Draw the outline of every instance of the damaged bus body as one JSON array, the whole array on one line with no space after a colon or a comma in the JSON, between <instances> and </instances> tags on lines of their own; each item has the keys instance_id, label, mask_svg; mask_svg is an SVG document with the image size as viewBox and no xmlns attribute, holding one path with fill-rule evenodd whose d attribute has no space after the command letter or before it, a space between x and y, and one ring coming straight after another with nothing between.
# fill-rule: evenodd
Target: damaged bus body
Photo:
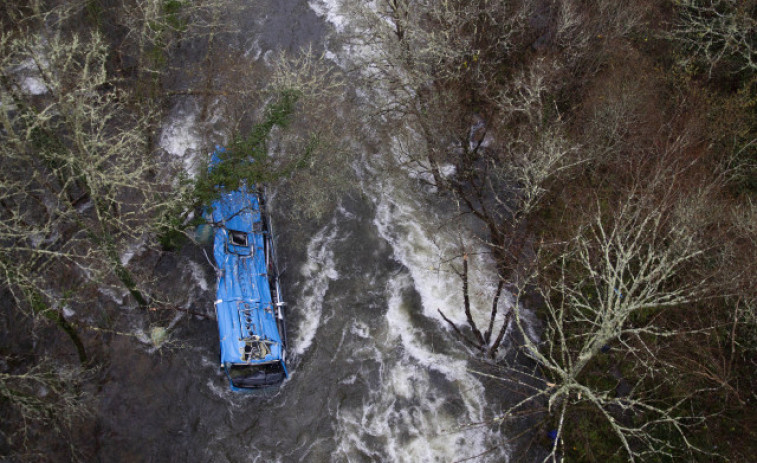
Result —
<instances>
[{"instance_id":1,"label":"damaged bus body","mask_svg":"<svg viewBox=\"0 0 757 463\"><path fill-rule=\"evenodd\" d=\"M231 389L235 391L251 391L278 386L289 376L285 365L286 347L285 305L281 297L272 231L266 208L264 191L260 188L243 186L237 190L223 193L211 206L212 221L214 226L214 257L219 272L215 306L219 330L221 367L229 379ZM213 155L213 161L218 163L218 157Z\"/></svg>"}]
</instances>

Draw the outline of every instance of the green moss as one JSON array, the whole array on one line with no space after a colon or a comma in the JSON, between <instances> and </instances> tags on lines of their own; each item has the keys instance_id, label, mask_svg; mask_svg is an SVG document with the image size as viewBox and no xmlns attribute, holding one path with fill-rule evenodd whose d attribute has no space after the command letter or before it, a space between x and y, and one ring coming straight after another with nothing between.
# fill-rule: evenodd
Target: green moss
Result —
<instances>
[{"instance_id":1,"label":"green moss","mask_svg":"<svg viewBox=\"0 0 757 463\"><path fill-rule=\"evenodd\" d=\"M69 336L77 351L81 363L86 365L88 359L85 348L74 326L67 321L60 312L48 306L42 294L37 290L33 288L26 288L25 292L27 300L33 312L42 316L46 319L54 323Z\"/></svg>"},{"instance_id":2,"label":"green moss","mask_svg":"<svg viewBox=\"0 0 757 463\"><path fill-rule=\"evenodd\" d=\"M163 12L166 16L166 21L169 26L181 33L187 29L187 21L180 16L179 14L186 3L185 1L177 0L165 0L162 6Z\"/></svg>"},{"instance_id":3,"label":"green moss","mask_svg":"<svg viewBox=\"0 0 757 463\"><path fill-rule=\"evenodd\" d=\"M639 325L643 325L649 322L652 316L658 313L658 307L648 307L646 308L638 309L631 313L629 318L632 323Z\"/></svg>"},{"instance_id":4,"label":"green moss","mask_svg":"<svg viewBox=\"0 0 757 463\"><path fill-rule=\"evenodd\" d=\"M103 23L103 17L104 11L102 3L102 0L88 0L85 5L85 14L88 21L97 29L101 27Z\"/></svg>"},{"instance_id":5,"label":"green moss","mask_svg":"<svg viewBox=\"0 0 757 463\"><path fill-rule=\"evenodd\" d=\"M178 227L165 227L158 236L158 241L163 251L175 251L181 249L188 240Z\"/></svg>"},{"instance_id":6,"label":"green moss","mask_svg":"<svg viewBox=\"0 0 757 463\"><path fill-rule=\"evenodd\" d=\"M566 423L564 430L565 455L563 461L568 462L590 462L619 463L627 461L624 455L619 452L621 444L604 419L597 411L591 408L583 408L577 407L572 416Z\"/></svg>"},{"instance_id":7,"label":"green moss","mask_svg":"<svg viewBox=\"0 0 757 463\"><path fill-rule=\"evenodd\" d=\"M163 44L158 42L155 46L151 47L146 53L148 61L156 68L163 68L167 63L167 58L165 54Z\"/></svg>"}]
</instances>

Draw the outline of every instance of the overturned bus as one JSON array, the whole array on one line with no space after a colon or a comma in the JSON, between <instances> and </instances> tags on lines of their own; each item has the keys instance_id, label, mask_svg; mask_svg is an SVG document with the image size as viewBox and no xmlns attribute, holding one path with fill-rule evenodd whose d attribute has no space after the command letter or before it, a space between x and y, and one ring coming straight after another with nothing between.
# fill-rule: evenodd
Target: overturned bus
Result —
<instances>
[{"instance_id":1,"label":"overturned bus","mask_svg":"<svg viewBox=\"0 0 757 463\"><path fill-rule=\"evenodd\" d=\"M230 388L235 391L253 391L259 389L279 386L288 376L286 365L286 338L285 307L280 288L272 229L267 215L264 190L255 186L249 187L245 185L234 191L222 191L220 197L212 202L209 213L214 230L213 251L219 274L215 304L220 340L220 355L221 367L230 381ZM211 170L220 158L214 155L211 162Z\"/></svg>"}]
</instances>

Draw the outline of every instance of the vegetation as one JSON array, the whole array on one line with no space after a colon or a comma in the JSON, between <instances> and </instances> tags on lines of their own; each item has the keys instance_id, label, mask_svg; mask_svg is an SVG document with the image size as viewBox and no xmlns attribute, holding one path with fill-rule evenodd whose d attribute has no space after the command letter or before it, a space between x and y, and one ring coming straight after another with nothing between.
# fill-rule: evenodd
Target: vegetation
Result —
<instances>
[{"instance_id":1,"label":"vegetation","mask_svg":"<svg viewBox=\"0 0 757 463\"><path fill-rule=\"evenodd\" d=\"M306 195L321 185L315 157L329 150L331 162L340 162L329 119L313 108L322 98L333 96L341 81L310 52L294 60L282 54L265 88L253 88L249 75L223 91L214 89L213 37L224 32L222 3L214 0L195 2L156 0L123 2L117 7L95 0L77 2L32 0L7 6L0 15L0 290L4 300L0 320L4 329L17 328L0 346L0 407L9 417L0 426L0 454L10 458L46 460L88 458L74 446L58 445L56 438L65 443L74 426L84 426L91 409L87 391L96 385L98 366L108 359L108 336L115 335L141 340L150 351L169 343L176 312L209 315L192 311L156 281L155 263L167 252L178 250L197 221L189 221L189 216L218 193L216 185L236 188L240 183L273 182L289 185L289 195ZM158 130L172 96L180 93L204 96L232 96L238 104L250 107L268 101L260 120L245 131L246 112L228 115L233 139L219 155L224 161L209 174L205 165L196 177L157 145ZM209 48L204 61L195 71L209 77L192 80L198 87L180 92L166 91L173 52L192 40ZM305 216L335 201L338 184L296 210ZM228 63L230 74L243 71ZM134 308L139 309L137 318L128 313Z\"/></svg>"},{"instance_id":2,"label":"vegetation","mask_svg":"<svg viewBox=\"0 0 757 463\"><path fill-rule=\"evenodd\" d=\"M453 266L460 278L463 306L440 308L451 332L519 395L486 424L516 422L532 426L543 439L516 443L542 447L545 461L671 461L749 460L755 453L757 318L757 161L757 76L755 62L757 4L752 0L545 1L386 0L349 3L356 21L352 45L369 48L349 77L369 96L352 105L347 78L311 50L275 57L262 89L248 64L223 62L227 82L212 78L221 58L214 40L225 31L224 1L128 0L116 8L99 1L27 0L0 11L0 285L3 326L17 326L19 340L64 338L68 351L42 343L0 344L0 408L9 418L0 425L0 450L20 459L78 458L77 448L41 453L48 428L61 437L91 412L88 395L101 351L108 350L101 333L140 337L122 323L122 306L139 309L151 348L160 348L170 336L169 316L182 309L154 283L154 260L178 247L195 222L188 218L225 188L254 183L272 183L295 220L324 217L355 184L346 145L355 140L401 140L394 174L411 175L423 190L456 203L463 218L452 226L470 228L490 253L496 287L485 305L471 298L471 250L462 245ZM157 147L157 129L173 95L201 95L202 117L223 105L229 143L215 153L222 163L192 172ZM205 50L196 75L171 88L172 55L185 43ZM148 265L131 260L136 248L155 257ZM535 337L525 320L535 313L542 330ZM714 447L735 435L743 436L740 446ZM104 292L119 295L121 303L103 303ZM451 321L454 310L465 314L464 327Z\"/></svg>"},{"instance_id":3,"label":"vegetation","mask_svg":"<svg viewBox=\"0 0 757 463\"><path fill-rule=\"evenodd\" d=\"M286 129L291 122L298 97L296 93L287 90L274 102L267 106L263 121L255 125L246 136L238 135L225 147L214 152L219 161L210 168L204 168L195 186L198 205L207 204L219 194L219 186L228 191L237 190L240 186L267 183L289 175L310 156L312 148L308 147L296 159L291 159L283 166L276 166L275 162L280 161L269 156L267 142L274 127Z\"/></svg>"},{"instance_id":4,"label":"vegetation","mask_svg":"<svg viewBox=\"0 0 757 463\"><path fill-rule=\"evenodd\" d=\"M456 201L464 214L472 216L493 259L498 285L487 307L475 307L469 296L469 249L460 250L463 308L445 307L441 312L454 334L502 369L501 377L523 396L493 422L504 422L538 414L549 461L661 461L670 458L709 461L716 455L745 462L754 451L750 446L714 451L713 434L724 436L734 415L754 416L754 405L745 400L754 385L751 334L755 326L742 317L754 313L754 240L745 236L744 221L753 223L755 138L754 2L719 1L643 2L489 2L387 0L375 8L356 6L365 43L380 43L379 52L369 55L364 78L390 95L383 106L372 108L376 115L393 117L392 127L409 125L417 135L399 161L435 191ZM515 363L497 355L506 334L519 346L523 361ZM540 338L533 338L523 318L534 309L544 326ZM467 327L456 326L445 313L464 310ZM491 313L482 327L472 313ZM753 435L749 426L739 425L740 432Z\"/></svg>"},{"instance_id":5,"label":"vegetation","mask_svg":"<svg viewBox=\"0 0 757 463\"><path fill-rule=\"evenodd\" d=\"M40 430L52 423L51 431L64 434L75 418L88 412L74 370L92 368L90 346L82 340L82 328L92 325L91 320L99 318L96 290L125 290L137 305L146 309L152 298L145 289L146 282L138 277L120 257L127 248L158 226L162 212L172 208L176 198L172 187L156 179L171 174L174 165L159 163L148 143L156 114L148 107L137 107L128 90L107 70L110 51L106 37L97 30L79 31L70 25L85 14L81 5L67 3L51 8L39 2L7 12L18 15L12 27L6 25L0 37L0 140L0 218L0 286L7 300L5 317L13 310L61 329L71 340L82 366L76 367L64 362L57 367L45 359L56 354L43 350L19 353L10 347L1 353L11 370L2 372L3 397L14 412L2 427L7 443L21 455L31 451L45 435ZM21 438L12 428L23 422Z\"/></svg>"}]
</instances>

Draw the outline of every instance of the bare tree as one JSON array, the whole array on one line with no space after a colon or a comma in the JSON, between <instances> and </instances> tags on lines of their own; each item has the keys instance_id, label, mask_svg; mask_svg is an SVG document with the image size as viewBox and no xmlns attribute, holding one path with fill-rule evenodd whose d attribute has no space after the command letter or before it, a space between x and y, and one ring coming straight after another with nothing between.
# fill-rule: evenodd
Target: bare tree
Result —
<instances>
[{"instance_id":1,"label":"bare tree","mask_svg":"<svg viewBox=\"0 0 757 463\"><path fill-rule=\"evenodd\" d=\"M65 432L71 429L77 420L90 416L92 412L92 405L81 385L87 380L89 373L77 367L55 366L51 361L42 361L11 373L0 372L0 396L8 407L0 431L4 440L17 450L15 454L4 455L4 457L43 461L50 457L44 454L44 448L35 447L39 435L55 436L65 440ZM75 459L76 449L71 448L71 453ZM19 422L21 426L8 427Z\"/></svg>"},{"instance_id":2,"label":"bare tree","mask_svg":"<svg viewBox=\"0 0 757 463\"><path fill-rule=\"evenodd\" d=\"M0 177L0 213L2 217L0 260L3 285L9 288L18 303L39 314L53 314L58 323L67 324L61 315L65 305L86 299L87 288L124 287L139 305L147 305L148 297L120 255L130 246L154 232L169 212L184 199L186 186L172 178L171 165L158 162L148 146L153 115L130 105L128 93L122 91L108 75L106 65L109 48L100 34L80 35L67 30L65 22L72 13L66 9L55 9L29 17L24 27L0 36L0 96L2 103L0 110L2 166Z\"/></svg>"},{"instance_id":3,"label":"bare tree","mask_svg":"<svg viewBox=\"0 0 757 463\"><path fill-rule=\"evenodd\" d=\"M349 141L343 135L347 127L357 123L353 118L353 109L346 97L346 78L342 72L312 48L300 50L297 54L280 53L275 59L268 85L263 90L263 95L270 98L289 93L297 96L297 105L290 128L274 132L269 149L272 158L284 165L294 166L273 185L281 199L287 201L290 219L319 218L332 211L340 197L354 186L354 171L351 162L355 162L348 148Z\"/></svg>"},{"instance_id":4,"label":"bare tree","mask_svg":"<svg viewBox=\"0 0 757 463\"><path fill-rule=\"evenodd\" d=\"M544 247L541 251L543 266L533 276L544 303L544 330L540 339L533 338L528 329L522 305L515 305L513 320L525 353L539 366L539 374L522 372L521 381L532 393L509 409L503 417L512 416L542 400L557 431L547 460L558 461L565 450L566 427L576 425L568 419L580 410L594 410L615 437L630 461L644 460L655 455L674 456L680 453L704 451L688 438L688 428L703 421L703 416L687 413L685 405L700 391L690 390L666 397L674 388L667 388L676 378L676 366L657 358L660 340L681 335L681 331L658 325L656 316L665 309L692 303L707 296L712 283L706 275L694 278L692 269L698 268L708 249L701 236L680 214L686 206L684 202L650 203L648 193L634 190L611 211L598 206L593 218L568 244ZM598 383L586 374L589 365L610 349L617 350L634 370L628 378L619 373L610 386Z\"/></svg>"},{"instance_id":5,"label":"bare tree","mask_svg":"<svg viewBox=\"0 0 757 463\"><path fill-rule=\"evenodd\" d=\"M549 74L543 62L538 61L533 68L516 76L511 86L501 92L496 107L499 118L496 126L490 129L483 124L474 130L484 132L473 134L473 139L457 145L460 155L452 160L455 174L440 177L436 184L463 205L463 210L477 218L485 227L487 234L482 238L494 257L498 283L492 299L488 327L482 334L470 315L471 310L468 289L467 259L463 258L463 271L459 273L463 283L464 303L467 321L475 339L473 343L493 359L500 346L511 315L507 314L499 329L497 337L492 337L503 289L519 285L518 281L529 273L532 259L528 223L538 210L550 184L569 175L574 168L588 160L587 153L567 139L560 116L545 117L550 108L545 108L545 95L548 89L547 81ZM503 135L490 136L490 132Z\"/></svg>"},{"instance_id":6,"label":"bare tree","mask_svg":"<svg viewBox=\"0 0 757 463\"><path fill-rule=\"evenodd\" d=\"M462 282L467 328L455 326L443 312L452 329L487 356L496 355L506 330L508 318L500 325L502 295L507 281L517 279L528 259L528 237L526 225L539 206L550 183L570 172L583 153L566 136L564 124L549 95L558 88L560 68L559 62L545 58L523 63L523 53L538 37L532 29L530 19L539 10L535 2L440 2L395 0L368 4L356 4L351 11L356 20L353 46L367 50L357 61L354 73L373 94L368 99L369 119L389 131L386 137L400 140L397 162L422 182L460 205L462 213L473 217L483 225L482 239L495 259L496 286L485 326L478 327L471 313L482 311L470 305L468 259L464 256L457 272ZM583 33L575 27L579 14L570 2L562 2L545 14L556 23L560 42ZM502 70L517 62L526 70L503 76Z\"/></svg>"},{"instance_id":7,"label":"bare tree","mask_svg":"<svg viewBox=\"0 0 757 463\"><path fill-rule=\"evenodd\" d=\"M685 0L677 2L679 15L672 30L672 37L686 48L692 59L701 60L711 76L714 67L728 60L734 60L735 64L732 68L739 72L745 70L753 72L757 69L757 21L754 16L757 6L754 1L722 0ZM685 64L691 62L691 58L686 58Z\"/></svg>"}]
</instances>

